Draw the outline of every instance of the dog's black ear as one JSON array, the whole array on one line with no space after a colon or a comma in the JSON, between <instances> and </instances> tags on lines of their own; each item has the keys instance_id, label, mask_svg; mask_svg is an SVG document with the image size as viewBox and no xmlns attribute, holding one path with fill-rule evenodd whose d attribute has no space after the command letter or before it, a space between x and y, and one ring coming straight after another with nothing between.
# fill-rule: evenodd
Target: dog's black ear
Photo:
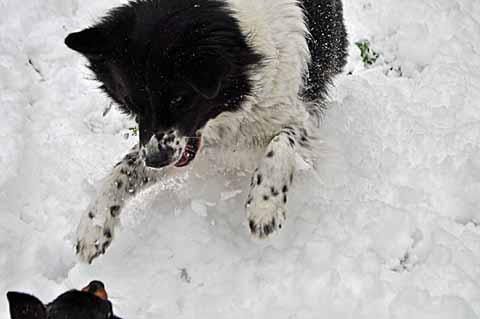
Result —
<instances>
[{"instance_id":1,"label":"dog's black ear","mask_svg":"<svg viewBox=\"0 0 480 319\"><path fill-rule=\"evenodd\" d=\"M79 32L72 33L67 36L65 40L65 44L70 48L76 51L85 55L95 56L103 54L109 50L110 44L107 37L101 29L97 28L89 28Z\"/></svg>"},{"instance_id":2,"label":"dog's black ear","mask_svg":"<svg viewBox=\"0 0 480 319\"><path fill-rule=\"evenodd\" d=\"M192 54L185 64L182 67L180 71L182 77L186 82L189 85L198 93L208 99L213 99L217 97L222 87L223 82L230 68L230 67L225 58L223 58L222 54L215 54L213 51L208 53L203 53Z\"/></svg>"},{"instance_id":3,"label":"dog's black ear","mask_svg":"<svg viewBox=\"0 0 480 319\"><path fill-rule=\"evenodd\" d=\"M22 293L14 292L8 292L7 297L10 307L10 313L11 319L46 319L47 317L46 311L45 307L41 301L34 296Z\"/></svg>"}]
</instances>

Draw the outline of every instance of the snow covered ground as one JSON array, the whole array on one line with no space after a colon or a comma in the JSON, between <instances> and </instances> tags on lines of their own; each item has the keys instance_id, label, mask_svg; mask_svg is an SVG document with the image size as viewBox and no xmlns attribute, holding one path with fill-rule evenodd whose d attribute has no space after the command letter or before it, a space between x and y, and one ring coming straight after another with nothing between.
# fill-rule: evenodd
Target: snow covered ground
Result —
<instances>
[{"instance_id":1,"label":"snow covered ground","mask_svg":"<svg viewBox=\"0 0 480 319\"><path fill-rule=\"evenodd\" d=\"M88 25L106 9L122 1L108 0L0 0L0 243L0 295L9 290L27 291L48 302L67 289L81 287L93 279L105 281L117 315L128 318L275 318L284 319L324 318L467 319L480 318L480 0L345 0L345 15L352 43L366 38L380 57L373 66L364 67L358 49L352 44L348 69L337 80L322 127L326 148L319 170L301 173L291 194L289 220L280 234L268 243L250 240L242 208L249 176L240 170L219 170L204 159L145 194L129 206L122 217L123 227L106 255L89 265L78 263L73 253L73 233L81 214L93 196L96 184L137 139L127 135L132 123L113 109L104 117L102 113L111 104L97 89L81 57L63 46L64 35ZM0 318L8 318L7 299L0 297Z\"/></svg>"}]
</instances>

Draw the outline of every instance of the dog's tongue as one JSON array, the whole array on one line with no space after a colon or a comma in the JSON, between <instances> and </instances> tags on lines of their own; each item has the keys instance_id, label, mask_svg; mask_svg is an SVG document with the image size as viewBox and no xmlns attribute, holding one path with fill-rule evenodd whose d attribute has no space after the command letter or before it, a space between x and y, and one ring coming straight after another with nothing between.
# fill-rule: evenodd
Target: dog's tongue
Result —
<instances>
[{"instance_id":1,"label":"dog's tongue","mask_svg":"<svg viewBox=\"0 0 480 319\"><path fill-rule=\"evenodd\" d=\"M201 139L200 135L198 138L193 138L189 139L182 155L180 159L175 165L177 167L183 167L187 165L195 158L196 154L200 147Z\"/></svg>"}]
</instances>

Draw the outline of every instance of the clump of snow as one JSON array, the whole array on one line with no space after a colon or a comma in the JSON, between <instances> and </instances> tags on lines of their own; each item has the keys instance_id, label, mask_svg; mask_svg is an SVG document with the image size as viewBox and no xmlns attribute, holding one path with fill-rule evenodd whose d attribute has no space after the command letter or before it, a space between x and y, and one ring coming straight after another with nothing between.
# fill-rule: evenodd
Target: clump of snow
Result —
<instances>
[{"instance_id":1,"label":"clump of snow","mask_svg":"<svg viewBox=\"0 0 480 319\"><path fill-rule=\"evenodd\" d=\"M374 64L365 68L356 45L352 45L346 73L337 78L321 130L327 149L317 171L300 171L292 191L286 227L270 242L253 241L248 235L243 209L250 176L245 170L218 170L206 157L198 159L189 167L133 200L122 217L123 226L107 254L90 265L79 264L73 253L74 230L81 214L92 198L96 183L135 142L135 137L124 138L133 124L114 109L102 116L111 102L97 90L83 59L62 44L67 33L88 25L105 10L123 1L30 0L21 2L2 2L0 16L0 146L0 185L0 295L9 290L27 291L47 302L66 289L79 288L95 278L105 282L117 314L125 318L416 318L478 318L480 314L480 108L480 2L473 0L402 1L386 0L345 0L345 13L351 43L366 39L380 56ZM6 299L0 299L0 318L8 317Z\"/></svg>"}]
</instances>

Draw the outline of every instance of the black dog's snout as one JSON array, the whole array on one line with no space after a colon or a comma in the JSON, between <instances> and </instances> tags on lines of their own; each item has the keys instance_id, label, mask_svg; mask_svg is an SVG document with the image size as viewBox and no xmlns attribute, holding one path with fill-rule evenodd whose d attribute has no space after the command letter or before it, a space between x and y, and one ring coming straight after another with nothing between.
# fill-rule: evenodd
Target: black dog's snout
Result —
<instances>
[{"instance_id":1,"label":"black dog's snout","mask_svg":"<svg viewBox=\"0 0 480 319\"><path fill-rule=\"evenodd\" d=\"M158 147L158 151L150 151L147 149L144 151L145 161L146 166L154 168L160 168L168 165L172 162L172 158L174 153L174 149L170 147L166 146L163 146L159 145Z\"/></svg>"},{"instance_id":2,"label":"black dog's snout","mask_svg":"<svg viewBox=\"0 0 480 319\"><path fill-rule=\"evenodd\" d=\"M108 295L105 289L105 285L101 281L95 280L96 281L91 281L87 286L82 289L83 292L87 292L96 296L104 300L108 300Z\"/></svg>"},{"instance_id":3,"label":"black dog's snout","mask_svg":"<svg viewBox=\"0 0 480 319\"><path fill-rule=\"evenodd\" d=\"M95 281L91 281L87 287L85 288L88 288L88 292L94 293L95 292L99 290L105 290L105 286L104 286L103 282L96 280Z\"/></svg>"}]
</instances>

